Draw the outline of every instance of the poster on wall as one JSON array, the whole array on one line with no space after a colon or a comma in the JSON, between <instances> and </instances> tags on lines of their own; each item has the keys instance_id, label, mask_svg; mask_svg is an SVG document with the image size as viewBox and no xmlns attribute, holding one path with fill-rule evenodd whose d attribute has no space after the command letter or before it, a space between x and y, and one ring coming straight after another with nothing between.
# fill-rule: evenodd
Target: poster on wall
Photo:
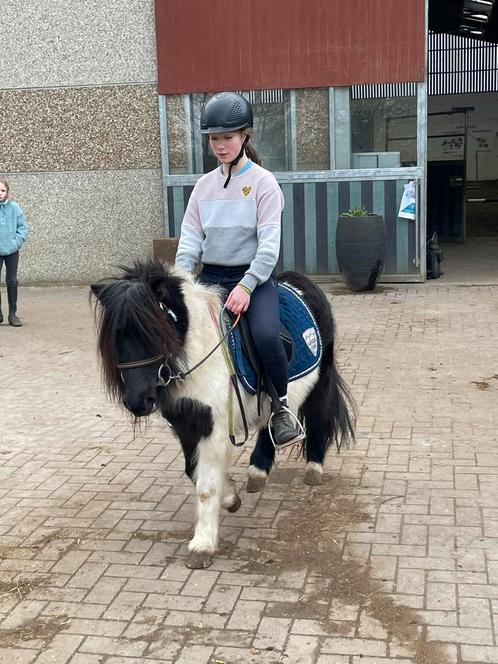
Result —
<instances>
[{"instance_id":1,"label":"poster on wall","mask_svg":"<svg viewBox=\"0 0 498 664\"><path fill-rule=\"evenodd\" d=\"M399 208L398 217L406 219L415 220L416 218L416 188L415 181L412 181L404 185L404 190Z\"/></svg>"},{"instance_id":2,"label":"poster on wall","mask_svg":"<svg viewBox=\"0 0 498 664\"><path fill-rule=\"evenodd\" d=\"M498 178L498 133L496 129L496 118L481 115L477 113L469 118L466 161L467 165L467 179L474 181L492 180ZM442 115L442 116L429 117L428 138L428 161L437 161L464 160L464 135L465 127L463 117L459 116Z\"/></svg>"}]
</instances>

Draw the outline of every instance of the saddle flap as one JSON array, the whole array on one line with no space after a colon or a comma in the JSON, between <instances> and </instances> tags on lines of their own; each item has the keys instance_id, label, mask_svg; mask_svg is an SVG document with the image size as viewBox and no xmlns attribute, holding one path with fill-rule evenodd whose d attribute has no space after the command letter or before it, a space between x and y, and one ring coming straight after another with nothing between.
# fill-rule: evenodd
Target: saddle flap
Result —
<instances>
[{"instance_id":1,"label":"saddle flap","mask_svg":"<svg viewBox=\"0 0 498 664\"><path fill-rule=\"evenodd\" d=\"M313 370L320 362L322 350L321 339L318 327L311 312L301 297L299 293L287 284L279 283L279 295L281 328L280 333L289 364L289 381L297 379ZM229 336L229 348L238 377L247 392L251 394L256 394L258 389L258 379L262 374L259 358L255 349L247 320L242 316L237 327Z\"/></svg>"}]
</instances>

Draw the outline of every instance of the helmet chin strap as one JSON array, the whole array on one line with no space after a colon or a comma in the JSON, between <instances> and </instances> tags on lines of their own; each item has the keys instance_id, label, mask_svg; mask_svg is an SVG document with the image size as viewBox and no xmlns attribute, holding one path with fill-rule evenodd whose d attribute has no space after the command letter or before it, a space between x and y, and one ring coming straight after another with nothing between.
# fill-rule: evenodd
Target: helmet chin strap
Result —
<instances>
[{"instance_id":1,"label":"helmet chin strap","mask_svg":"<svg viewBox=\"0 0 498 664\"><path fill-rule=\"evenodd\" d=\"M243 143L240 151L237 157L230 163L227 178L223 186L225 188L227 188L231 178L232 168L237 165L244 153L245 147L249 139L249 136L246 136Z\"/></svg>"}]
</instances>

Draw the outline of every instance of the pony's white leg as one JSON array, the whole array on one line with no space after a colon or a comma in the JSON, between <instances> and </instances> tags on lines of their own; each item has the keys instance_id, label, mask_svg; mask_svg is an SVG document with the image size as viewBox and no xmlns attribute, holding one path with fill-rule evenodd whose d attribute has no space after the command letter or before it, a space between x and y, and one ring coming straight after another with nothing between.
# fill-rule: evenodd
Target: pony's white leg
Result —
<instances>
[{"instance_id":1,"label":"pony's white leg","mask_svg":"<svg viewBox=\"0 0 498 664\"><path fill-rule=\"evenodd\" d=\"M311 461L306 464L305 472L303 482L307 485L314 486L322 484L323 480L323 465L320 463Z\"/></svg>"},{"instance_id":2,"label":"pony's white leg","mask_svg":"<svg viewBox=\"0 0 498 664\"><path fill-rule=\"evenodd\" d=\"M226 473L227 459L226 444L213 436L207 440L201 441L198 445L198 455L196 476L197 510L197 521L194 536L188 545L189 555L186 563L188 567L197 569L208 567L212 564L212 557L217 546L218 538L220 507L223 499L224 479Z\"/></svg>"}]
</instances>

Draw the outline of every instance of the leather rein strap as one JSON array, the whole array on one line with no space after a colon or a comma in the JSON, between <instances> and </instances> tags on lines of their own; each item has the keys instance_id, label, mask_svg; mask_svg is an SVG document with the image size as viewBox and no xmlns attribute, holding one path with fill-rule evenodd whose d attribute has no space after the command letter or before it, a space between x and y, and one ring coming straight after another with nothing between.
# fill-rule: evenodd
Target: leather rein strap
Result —
<instances>
[{"instance_id":1,"label":"leather rein strap","mask_svg":"<svg viewBox=\"0 0 498 664\"><path fill-rule=\"evenodd\" d=\"M182 381L196 369L200 366L222 345L223 354L229 374L228 419L229 438L232 444L237 447L244 445L250 436L245 412L234 366L225 342L240 321L240 314L238 314L233 324L229 326L224 335L221 322L226 307L221 308L220 323L213 309L209 307L210 315L221 338L208 354L186 372L177 371L177 374L173 373L167 361L162 362L158 369L157 382L157 387L167 387L172 380ZM120 363L116 365L118 369L134 369L152 365L166 359L166 354L162 353L151 358ZM237 443L234 433L233 418L233 390L235 392L244 430L244 440ZM162 376L162 369L167 369L168 375L165 380ZM169 310L165 311L176 320L175 315ZM161 309L165 308L160 302Z\"/></svg>"},{"instance_id":2,"label":"leather rein strap","mask_svg":"<svg viewBox=\"0 0 498 664\"><path fill-rule=\"evenodd\" d=\"M238 382L235 367L227 345L226 340L237 324L240 318L240 313L232 326L226 324L223 315L226 309L223 307L220 312L219 321L215 313L210 307L210 313L214 324L220 335L225 342L222 349L225 362L229 375L227 419L228 417L228 430L230 442L236 447L240 447L246 443L249 437L249 429ZM244 440L238 442L235 437L234 424L233 401L233 392L235 392L244 430ZM228 326L228 330L223 336L223 330Z\"/></svg>"}]
</instances>

